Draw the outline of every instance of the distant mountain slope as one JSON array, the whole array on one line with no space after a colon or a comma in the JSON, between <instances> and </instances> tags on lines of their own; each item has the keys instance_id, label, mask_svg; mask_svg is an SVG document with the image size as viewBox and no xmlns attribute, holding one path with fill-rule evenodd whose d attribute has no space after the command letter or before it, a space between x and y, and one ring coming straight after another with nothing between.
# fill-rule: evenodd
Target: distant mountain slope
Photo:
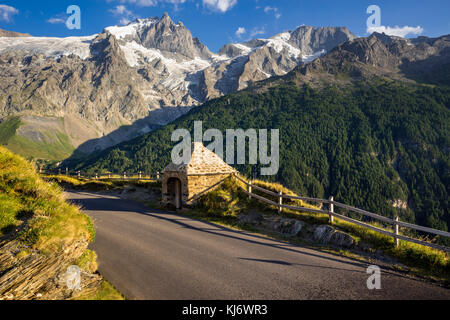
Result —
<instances>
[{"instance_id":1,"label":"distant mountain slope","mask_svg":"<svg viewBox=\"0 0 450 320\"><path fill-rule=\"evenodd\" d=\"M0 123L17 116L25 122L24 117L39 117L42 123L64 120L63 134L68 137L71 148L77 148L81 155L131 139L169 122L209 99L243 89L253 82L288 73L299 64L310 60L325 53L336 45L356 37L345 28L320 28L304 27L267 39L258 39L240 44L230 44L232 55L226 50L214 54L180 22L174 23L167 14L160 18L139 19L126 26L107 27L102 33L86 37L53 38L39 37L0 37ZM41 134L45 127L39 127L35 121L35 137ZM43 156L33 150L21 154L39 157ZM125 125L128 129L116 131Z\"/></svg>"},{"instance_id":2,"label":"distant mountain slope","mask_svg":"<svg viewBox=\"0 0 450 320\"><path fill-rule=\"evenodd\" d=\"M31 35L30 34L26 34L17 32L9 31L1 29L0 30L0 37L31 37Z\"/></svg>"},{"instance_id":3,"label":"distant mountain slope","mask_svg":"<svg viewBox=\"0 0 450 320\"><path fill-rule=\"evenodd\" d=\"M55 160L62 160L72 155L74 148L70 143L65 131L64 119L54 119L34 117L12 117L0 123L0 144L7 147L11 151L22 154L26 157L38 157L42 159Z\"/></svg>"}]
</instances>

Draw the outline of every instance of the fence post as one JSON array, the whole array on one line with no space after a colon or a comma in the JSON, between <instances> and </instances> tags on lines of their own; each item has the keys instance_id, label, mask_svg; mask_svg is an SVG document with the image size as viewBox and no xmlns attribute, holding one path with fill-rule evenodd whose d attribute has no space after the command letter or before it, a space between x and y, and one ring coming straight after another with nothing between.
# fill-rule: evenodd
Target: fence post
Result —
<instances>
[{"instance_id":1,"label":"fence post","mask_svg":"<svg viewBox=\"0 0 450 320\"><path fill-rule=\"evenodd\" d=\"M98 180L98 174L96 172L95 179Z\"/></svg>"},{"instance_id":2,"label":"fence post","mask_svg":"<svg viewBox=\"0 0 450 320\"><path fill-rule=\"evenodd\" d=\"M330 201L329 206L329 213L330 211L329 220L330 224L333 224L334 220L334 216L331 214L334 213L334 204L332 202L334 201L334 197L332 196L330 196L329 201Z\"/></svg>"},{"instance_id":3,"label":"fence post","mask_svg":"<svg viewBox=\"0 0 450 320\"><path fill-rule=\"evenodd\" d=\"M123 180L126 180L127 176L125 171L123 174Z\"/></svg>"},{"instance_id":4,"label":"fence post","mask_svg":"<svg viewBox=\"0 0 450 320\"><path fill-rule=\"evenodd\" d=\"M248 187L249 196L250 201L252 197L251 198L252 188L252 182L250 179Z\"/></svg>"},{"instance_id":5,"label":"fence post","mask_svg":"<svg viewBox=\"0 0 450 320\"><path fill-rule=\"evenodd\" d=\"M160 172L158 171L156 176L156 180L159 181L160 179Z\"/></svg>"},{"instance_id":6,"label":"fence post","mask_svg":"<svg viewBox=\"0 0 450 320\"><path fill-rule=\"evenodd\" d=\"M280 215L282 212L282 201L283 197L282 196L283 194L281 190L279 193L278 205L279 203L278 212Z\"/></svg>"},{"instance_id":7,"label":"fence post","mask_svg":"<svg viewBox=\"0 0 450 320\"><path fill-rule=\"evenodd\" d=\"M397 248L399 245L399 240L397 236L399 235L399 226L397 222L399 221L399 219L398 215L396 215L394 221L395 219L395 234L396 236L394 238L394 243Z\"/></svg>"},{"instance_id":8,"label":"fence post","mask_svg":"<svg viewBox=\"0 0 450 320\"><path fill-rule=\"evenodd\" d=\"M69 174L69 171L67 166L66 168L66 176L70 175Z\"/></svg>"},{"instance_id":9,"label":"fence post","mask_svg":"<svg viewBox=\"0 0 450 320\"><path fill-rule=\"evenodd\" d=\"M139 174L139 178L141 181L142 177L142 172L140 170Z\"/></svg>"},{"instance_id":10,"label":"fence post","mask_svg":"<svg viewBox=\"0 0 450 320\"><path fill-rule=\"evenodd\" d=\"M78 179L82 178L81 177L81 173L79 170L77 173Z\"/></svg>"},{"instance_id":11,"label":"fence post","mask_svg":"<svg viewBox=\"0 0 450 320\"><path fill-rule=\"evenodd\" d=\"M111 179L111 175L112 174L108 173L108 179Z\"/></svg>"},{"instance_id":12,"label":"fence post","mask_svg":"<svg viewBox=\"0 0 450 320\"><path fill-rule=\"evenodd\" d=\"M61 169L59 167L58 171L58 175L61 175Z\"/></svg>"}]
</instances>

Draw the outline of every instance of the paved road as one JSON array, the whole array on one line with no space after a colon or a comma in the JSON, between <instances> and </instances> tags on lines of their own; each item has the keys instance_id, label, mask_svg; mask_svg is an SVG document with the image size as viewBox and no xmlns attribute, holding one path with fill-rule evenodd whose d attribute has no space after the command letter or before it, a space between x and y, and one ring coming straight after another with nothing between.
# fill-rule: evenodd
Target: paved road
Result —
<instances>
[{"instance_id":1,"label":"paved road","mask_svg":"<svg viewBox=\"0 0 450 320\"><path fill-rule=\"evenodd\" d=\"M93 218L97 231L97 236L92 248L98 253L99 271L129 299L149 299L153 300L172 299L232 299L420 299L450 299L450 290L388 271L382 271L381 290L368 290L366 283L369 276L366 272L367 265L353 260L322 252L267 239L256 234L241 232L184 217L147 208L137 203L113 197L84 193L68 193L68 198L77 203Z\"/></svg>"}]
</instances>

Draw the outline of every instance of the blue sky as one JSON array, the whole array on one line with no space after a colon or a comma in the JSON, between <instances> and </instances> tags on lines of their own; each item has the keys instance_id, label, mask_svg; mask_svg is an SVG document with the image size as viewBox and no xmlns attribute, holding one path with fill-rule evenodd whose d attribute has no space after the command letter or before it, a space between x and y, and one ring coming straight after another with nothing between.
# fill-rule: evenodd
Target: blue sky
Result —
<instances>
[{"instance_id":1,"label":"blue sky","mask_svg":"<svg viewBox=\"0 0 450 320\"><path fill-rule=\"evenodd\" d=\"M89 35L101 32L104 27L120 24L132 19L159 16L167 11L175 22L182 21L191 31L197 37L213 51L218 51L224 43L243 41L256 37L267 37L288 30L292 30L301 25L324 26L346 26L358 36L367 36L367 20L370 15L365 12L370 5L378 5L381 10L381 24L385 31L403 33L409 30L407 37L422 35L432 37L450 33L450 0L411 1L399 0L343 0L339 1L321 0L308 1L298 0L129 0L84 0L34 1L16 0L12 1L0 0L0 28L10 30L29 33L35 36L55 36L59 37ZM81 30L68 30L63 22L67 19L66 9L70 5L78 5L81 10Z\"/></svg>"}]
</instances>

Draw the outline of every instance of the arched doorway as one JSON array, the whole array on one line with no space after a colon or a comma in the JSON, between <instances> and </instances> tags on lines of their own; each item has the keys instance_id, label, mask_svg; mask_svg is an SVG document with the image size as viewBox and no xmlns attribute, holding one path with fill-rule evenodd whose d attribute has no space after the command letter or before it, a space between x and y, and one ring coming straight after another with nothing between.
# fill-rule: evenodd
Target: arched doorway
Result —
<instances>
[{"instance_id":1,"label":"arched doorway","mask_svg":"<svg viewBox=\"0 0 450 320\"><path fill-rule=\"evenodd\" d=\"M177 178L169 178L167 182L167 192L169 196L170 202L171 203L177 208L175 209L181 209L182 205L182 195L181 184L181 180Z\"/></svg>"}]
</instances>

